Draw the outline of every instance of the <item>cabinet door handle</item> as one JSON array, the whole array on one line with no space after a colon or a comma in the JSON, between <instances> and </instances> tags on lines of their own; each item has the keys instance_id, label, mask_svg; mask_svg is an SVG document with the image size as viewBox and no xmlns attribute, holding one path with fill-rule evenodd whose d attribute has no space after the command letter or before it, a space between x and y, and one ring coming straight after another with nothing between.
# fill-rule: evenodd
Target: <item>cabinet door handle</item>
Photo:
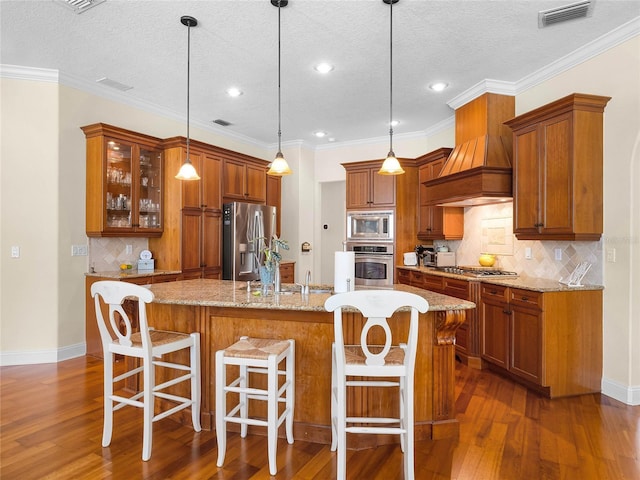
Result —
<instances>
[{"instance_id":1,"label":"cabinet door handle","mask_svg":"<svg viewBox=\"0 0 640 480\"><path fill-rule=\"evenodd\" d=\"M497 290L491 290L490 293L491 294L493 295L497 294Z\"/></svg>"},{"instance_id":2,"label":"cabinet door handle","mask_svg":"<svg viewBox=\"0 0 640 480\"><path fill-rule=\"evenodd\" d=\"M523 301L528 301L529 299L530 298L526 296L522 296L521 299Z\"/></svg>"},{"instance_id":3,"label":"cabinet door handle","mask_svg":"<svg viewBox=\"0 0 640 480\"><path fill-rule=\"evenodd\" d=\"M543 227L544 225L544 223L535 223L534 226L537 227Z\"/></svg>"},{"instance_id":4,"label":"cabinet door handle","mask_svg":"<svg viewBox=\"0 0 640 480\"><path fill-rule=\"evenodd\" d=\"M503 310L503 313L506 314L511 314L511 311L507 310Z\"/></svg>"}]
</instances>

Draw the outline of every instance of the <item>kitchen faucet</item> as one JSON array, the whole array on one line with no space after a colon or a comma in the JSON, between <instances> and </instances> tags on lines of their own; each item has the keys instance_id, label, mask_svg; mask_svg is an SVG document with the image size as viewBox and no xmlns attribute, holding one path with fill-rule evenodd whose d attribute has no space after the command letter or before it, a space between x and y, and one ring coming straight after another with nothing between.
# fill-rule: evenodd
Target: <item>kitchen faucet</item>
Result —
<instances>
[{"instance_id":1,"label":"kitchen faucet","mask_svg":"<svg viewBox=\"0 0 640 480\"><path fill-rule=\"evenodd\" d=\"M303 284L298 284L301 288L301 294L304 295L308 295L310 291L309 287L311 278L311 274L310 270L307 270L305 277L305 283Z\"/></svg>"}]
</instances>

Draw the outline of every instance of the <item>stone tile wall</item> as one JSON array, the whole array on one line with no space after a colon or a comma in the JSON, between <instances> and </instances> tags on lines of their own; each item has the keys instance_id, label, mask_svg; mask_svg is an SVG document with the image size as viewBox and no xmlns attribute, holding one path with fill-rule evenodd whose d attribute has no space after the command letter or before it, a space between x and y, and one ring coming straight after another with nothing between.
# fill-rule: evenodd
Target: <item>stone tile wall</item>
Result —
<instances>
[{"instance_id":1,"label":"stone tile wall","mask_svg":"<svg viewBox=\"0 0 640 480\"><path fill-rule=\"evenodd\" d=\"M515 271L523 275L554 279L567 278L580 262L586 261L593 264L581 283L603 285L603 240L596 242L540 241L519 241L513 235L513 254L498 254L496 265L505 270ZM465 208L465 232L464 239L460 241L434 242L435 245L447 244L451 250L456 252L456 260L458 265L479 265L478 259L482 251L482 226L483 220L491 219L512 218L513 214L513 203ZM562 253L562 260L555 260L555 249L560 249ZM532 259L525 259L525 248L531 248Z\"/></svg>"},{"instance_id":2,"label":"stone tile wall","mask_svg":"<svg viewBox=\"0 0 640 480\"><path fill-rule=\"evenodd\" d=\"M89 238L89 270L93 267L95 272L102 272L118 270L121 263L130 263L135 267L141 251L148 248L148 238L143 238L101 237L103 238ZM132 253L127 255L126 251L126 245L132 245Z\"/></svg>"}]
</instances>

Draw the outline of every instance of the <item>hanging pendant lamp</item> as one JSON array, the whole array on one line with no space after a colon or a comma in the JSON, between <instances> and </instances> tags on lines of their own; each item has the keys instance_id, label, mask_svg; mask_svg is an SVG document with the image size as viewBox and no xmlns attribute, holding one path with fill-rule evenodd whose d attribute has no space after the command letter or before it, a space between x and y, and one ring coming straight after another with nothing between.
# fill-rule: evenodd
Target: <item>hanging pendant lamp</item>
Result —
<instances>
[{"instance_id":1,"label":"hanging pendant lamp","mask_svg":"<svg viewBox=\"0 0 640 480\"><path fill-rule=\"evenodd\" d=\"M392 143L393 139L393 126L392 122L393 118L393 52L392 44L393 36L393 4L398 2L400 0L381 0L390 6L390 79L389 83L390 89L390 98L389 135L390 143L389 152L378 173L382 175L397 175L405 173L400 164L393 151L393 147Z\"/></svg>"},{"instance_id":2,"label":"hanging pendant lamp","mask_svg":"<svg viewBox=\"0 0 640 480\"><path fill-rule=\"evenodd\" d=\"M186 129L187 133L186 140L186 159L175 178L179 180L198 180L200 179L190 159L189 115L190 109L190 100L189 96L190 90L190 33L191 27L197 26L197 19L190 16L181 16L181 23L188 27L188 38L187 61L187 122Z\"/></svg>"},{"instance_id":3,"label":"hanging pendant lamp","mask_svg":"<svg viewBox=\"0 0 640 480\"><path fill-rule=\"evenodd\" d=\"M280 13L281 7L284 7L288 5L288 0L271 0L271 5L278 7L278 151L267 173L268 175L277 176L282 176L291 174L292 172L281 151L281 18Z\"/></svg>"}]
</instances>

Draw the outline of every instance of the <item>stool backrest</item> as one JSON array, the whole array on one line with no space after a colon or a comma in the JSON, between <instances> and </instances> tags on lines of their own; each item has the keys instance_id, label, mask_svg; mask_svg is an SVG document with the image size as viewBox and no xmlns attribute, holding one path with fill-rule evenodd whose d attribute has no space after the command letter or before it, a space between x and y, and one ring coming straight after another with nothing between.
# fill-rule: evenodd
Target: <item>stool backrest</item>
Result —
<instances>
[{"instance_id":1,"label":"stool backrest","mask_svg":"<svg viewBox=\"0 0 640 480\"><path fill-rule=\"evenodd\" d=\"M138 327L141 334L143 347L146 350L151 348L146 311L146 304L153 301L154 295L148 288L127 282L115 281L99 281L92 284L91 289L91 294L94 299L96 315L102 343L103 349L107 350L109 345L117 343L125 347L132 347L131 336L136 326L132 322L123 305L125 300L132 300L137 302L138 312ZM108 307L109 329L103 315L101 305L101 299Z\"/></svg>"},{"instance_id":2,"label":"stool backrest","mask_svg":"<svg viewBox=\"0 0 640 480\"><path fill-rule=\"evenodd\" d=\"M410 307L410 323L407 337L405 362L414 363L416 352L418 332L418 314L428 311L428 302L420 296L407 292L388 290L359 290L333 295L325 303L325 310L334 312L334 330L336 350L336 355L338 362L344 362L344 339L342 311L344 307L352 307L356 309L367 319L360 333L360 346L366 357L366 365L371 366L385 365L385 358L391 347L393 340L388 320L399 308ZM383 348L369 348L375 345L369 343L369 332L374 327L379 327L383 330L385 339Z\"/></svg>"}]
</instances>

